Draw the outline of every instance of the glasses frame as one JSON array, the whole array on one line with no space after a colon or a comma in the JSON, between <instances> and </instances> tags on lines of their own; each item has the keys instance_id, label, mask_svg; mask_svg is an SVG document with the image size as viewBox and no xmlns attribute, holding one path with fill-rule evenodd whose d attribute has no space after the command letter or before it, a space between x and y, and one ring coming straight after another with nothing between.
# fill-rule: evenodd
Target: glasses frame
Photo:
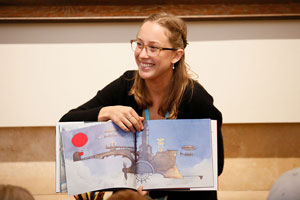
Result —
<instances>
[{"instance_id":1,"label":"glasses frame","mask_svg":"<svg viewBox=\"0 0 300 200\"><path fill-rule=\"evenodd\" d=\"M159 51L157 55L155 56L159 56L160 52L163 50L169 50L176 51L179 49L175 48L171 48L161 47L155 46ZM143 47L140 51L141 53L144 48L145 48L147 54L149 57L148 51L149 45L147 45L143 44ZM133 46L133 43L138 41L136 40L136 38L135 40L130 40L131 45L131 49L135 52L137 48L137 46L134 50ZM151 44L150 46L152 46Z\"/></svg>"}]
</instances>

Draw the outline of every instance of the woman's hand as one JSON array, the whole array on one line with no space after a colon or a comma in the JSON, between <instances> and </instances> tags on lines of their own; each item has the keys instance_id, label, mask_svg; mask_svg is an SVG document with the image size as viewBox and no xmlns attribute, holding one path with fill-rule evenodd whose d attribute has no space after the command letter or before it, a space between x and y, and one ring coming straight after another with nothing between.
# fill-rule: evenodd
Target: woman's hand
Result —
<instances>
[{"instance_id":1,"label":"woman's hand","mask_svg":"<svg viewBox=\"0 0 300 200\"><path fill-rule=\"evenodd\" d=\"M133 108L126 106L106 106L108 107L103 107L100 111L98 115L98 121L104 121L111 120L123 130L123 131L128 132L130 131L134 133L137 131L140 131L144 129L143 124L144 117L140 117Z\"/></svg>"},{"instance_id":2,"label":"woman's hand","mask_svg":"<svg viewBox=\"0 0 300 200\"><path fill-rule=\"evenodd\" d=\"M137 190L138 193L143 196L147 195L149 193L147 191L143 191L143 186L142 185L138 187Z\"/></svg>"}]
</instances>

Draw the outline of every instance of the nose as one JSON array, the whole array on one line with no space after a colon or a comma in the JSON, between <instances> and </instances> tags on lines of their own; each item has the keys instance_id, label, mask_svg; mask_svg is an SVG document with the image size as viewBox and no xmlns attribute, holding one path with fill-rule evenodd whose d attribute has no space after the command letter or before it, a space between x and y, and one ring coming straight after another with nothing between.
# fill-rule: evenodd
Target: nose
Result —
<instances>
[{"instance_id":1,"label":"nose","mask_svg":"<svg viewBox=\"0 0 300 200\"><path fill-rule=\"evenodd\" d=\"M139 56L142 57L149 57L148 54L146 47L144 45L144 47L140 52Z\"/></svg>"}]
</instances>

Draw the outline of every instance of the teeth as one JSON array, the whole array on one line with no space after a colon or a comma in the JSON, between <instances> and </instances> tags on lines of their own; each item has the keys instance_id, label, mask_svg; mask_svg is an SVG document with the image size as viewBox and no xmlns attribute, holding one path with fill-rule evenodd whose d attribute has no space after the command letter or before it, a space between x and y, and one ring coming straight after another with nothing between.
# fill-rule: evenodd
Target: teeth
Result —
<instances>
[{"instance_id":1,"label":"teeth","mask_svg":"<svg viewBox=\"0 0 300 200\"><path fill-rule=\"evenodd\" d=\"M146 64L142 63L141 66L144 67L152 67L154 65L152 64Z\"/></svg>"}]
</instances>

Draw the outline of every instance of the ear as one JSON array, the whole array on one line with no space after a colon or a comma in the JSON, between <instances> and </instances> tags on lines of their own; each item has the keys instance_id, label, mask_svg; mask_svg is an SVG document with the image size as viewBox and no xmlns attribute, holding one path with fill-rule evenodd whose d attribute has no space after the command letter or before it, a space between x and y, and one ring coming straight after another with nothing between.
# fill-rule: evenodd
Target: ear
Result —
<instances>
[{"instance_id":1,"label":"ear","mask_svg":"<svg viewBox=\"0 0 300 200\"><path fill-rule=\"evenodd\" d=\"M173 63L171 64L175 64L176 63L180 60L184 53L184 50L183 49L180 49L176 50L175 54L171 62Z\"/></svg>"}]
</instances>

